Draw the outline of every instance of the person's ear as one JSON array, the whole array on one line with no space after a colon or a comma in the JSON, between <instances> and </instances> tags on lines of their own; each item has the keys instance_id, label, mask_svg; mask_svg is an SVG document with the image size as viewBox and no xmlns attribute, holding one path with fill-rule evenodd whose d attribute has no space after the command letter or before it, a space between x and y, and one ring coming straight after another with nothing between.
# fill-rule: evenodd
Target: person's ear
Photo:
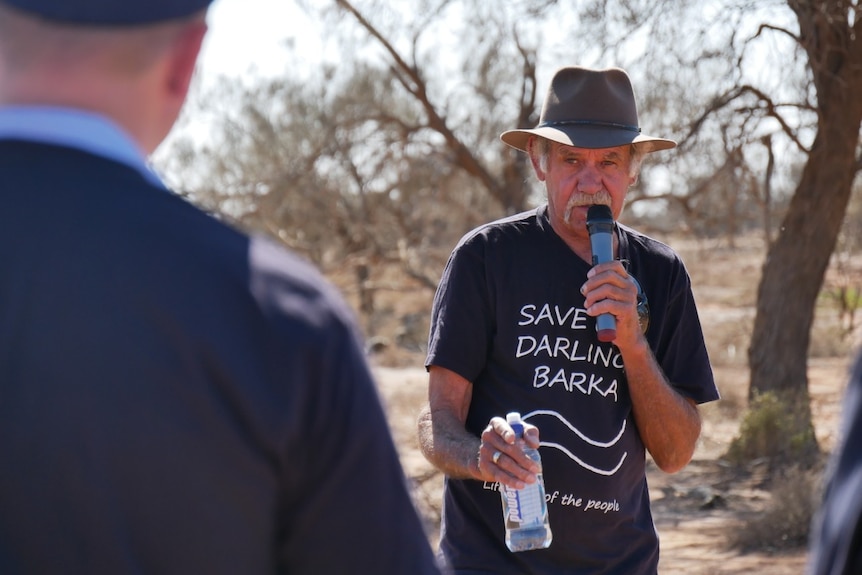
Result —
<instances>
[{"instance_id":1,"label":"person's ear","mask_svg":"<svg viewBox=\"0 0 862 575\"><path fill-rule=\"evenodd\" d=\"M173 50L173 55L167 77L167 89L174 98L184 101L188 93L195 70L196 64L201 47L208 28L204 19L191 23L185 27L177 38Z\"/></svg>"},{"instance_id":2,"label":"person's ear","mask_svg":"<svg viewBox=\"0 0 862 575\"><path fill-rule=\"evenodd\" d=\"M531 135L526 147L526 149L538 181L545 181L546 177L545 171L542 166L540 156L537 152L537 146L534 141L536 137Z\"/></svg>"}]
</instances>

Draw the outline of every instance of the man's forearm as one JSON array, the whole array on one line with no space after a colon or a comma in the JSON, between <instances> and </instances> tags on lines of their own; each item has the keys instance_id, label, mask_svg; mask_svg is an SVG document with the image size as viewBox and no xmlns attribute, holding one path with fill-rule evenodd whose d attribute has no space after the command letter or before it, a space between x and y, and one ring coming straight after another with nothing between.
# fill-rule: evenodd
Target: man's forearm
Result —
<instances>
[{"instance_id":1,"label":"man's forearm","mask_svg":"<svg viewBox=\"0 0 862 575\"><path fill-rule=\"evenodd\" d=\"M420 448L426 459L448 476L459 479L474 479L479 476L478 459L480 439L472 435L464 429L463 423L452 413L443 409L432 412L427 405L420 414L418 424L418 431Z\"/></svg>"},{"instance_id":2,"label":"man's forearm","mask_svg":"<svg viewBox=\"0 0 862 575\"><path fill-rule=\"evenodd\" d=\"M635 421L644 444L659 467L664 471L671 473L681 470L691 459L701 430L701 419L695 404L680 394L669 384L648 347L644 347L625 355L624 360Z\"/></svg>"}]
</instances>

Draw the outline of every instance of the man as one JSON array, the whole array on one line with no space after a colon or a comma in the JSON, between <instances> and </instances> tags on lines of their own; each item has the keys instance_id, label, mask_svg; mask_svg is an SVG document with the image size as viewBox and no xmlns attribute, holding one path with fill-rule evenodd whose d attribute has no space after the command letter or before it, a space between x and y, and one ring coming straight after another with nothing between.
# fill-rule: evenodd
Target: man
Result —
<instances>
[{"instance_id":1,"label":"man","mask_svg":"<svg viewBox=\"0 0 862 575\"><path fill-rule=\"evenodd\" d=\"M855 575L862 572L862 354L857 358L845 396L842 418L841 439L832 456L826 475L825 497L812 525L808 571L809 575Z\"/></svg>"},{"instance_id":2,"label":"man","mask_svg":"<svg viewBox=\"0 0 862 575\"><path fill-rule=\"evenodd\" d=\"M0 365L0 573L80 574L103 573L213 574L436 573L433 555L411 502L384 415L359 344L355 324L344 303L311 267L267 241L238 233L171 194L146 167L145 158L168 133L184 101L205 31L206 0L1 0L0 13Z\"/></svg>"},{"instance_id":3,"label":"man","mask_svg":"<svg viewBox=\"0 0 862 575\"><path fill-rule=\"evenodd\" d=\"M536 129L506 131L501 137L506 144L528 153L537 177L547 188L547 205L482 226L466 235L451 254L434 302L427 365L429 372L429 406L419 418L420 443L427 458L446 473L440 552L455 573L574 573L653 574L658 564L658 542L650 511L645 472L645 448L661 469L673 473L688 463L702 427L696 404L718 398L686 269L672 249L618 223L613 234L614 261L593 266L586 222L589 205L604 204L619 218L629 186L635 182L643 154L673 147L675 142L640 134L633 88L624 70L569 67L555 73ZM519 411L531 425L527 442L540 449L553 542L548 549L510 554L505 546L498 482L517 488L534 481L538 468L513 445L513 432L501 417L509 411ZM616 319L616 336L612 343L598 342L594 317L608 313Z\"/></svg>"}]
</instances>

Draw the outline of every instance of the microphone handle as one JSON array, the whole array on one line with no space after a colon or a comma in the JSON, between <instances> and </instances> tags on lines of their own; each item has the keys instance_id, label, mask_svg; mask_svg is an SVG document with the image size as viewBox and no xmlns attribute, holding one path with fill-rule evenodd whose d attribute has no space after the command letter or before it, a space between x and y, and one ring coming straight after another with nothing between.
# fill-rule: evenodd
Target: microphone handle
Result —
<instances>
[{"instance_id":1,"label":"microphone handle","mask_svg":"<svg viewBox=\"0 0 862 575\"><path fill-rule=\"evenodd\" d=\"M605 263L613 260L613 236L611 232L595 232L590 235L592 255L592 262L594 266L600 263ZM616 328L615 317L609 313L602 313L596 319L597 339L602 342L612 342L616 337Z\"/></svg>"}]
</instances>

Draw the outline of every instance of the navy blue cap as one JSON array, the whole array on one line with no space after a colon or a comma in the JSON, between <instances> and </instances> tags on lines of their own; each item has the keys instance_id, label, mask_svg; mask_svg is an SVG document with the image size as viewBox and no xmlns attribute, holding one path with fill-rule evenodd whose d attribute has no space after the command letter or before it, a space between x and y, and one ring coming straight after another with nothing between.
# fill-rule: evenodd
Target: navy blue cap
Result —
<instances>
[{"instance_id":1,"label":"navy blue cap","mask_svg":"<svg viewBox=\"0 0 862 575\"><path fill-rule=\"evenodd\" d=\"M206 8L213 0L0 0L4 4L14 7L22 11L51 21L100 26L127 26L147 24L186 17Z\"/></svg>"}]
</instances>

